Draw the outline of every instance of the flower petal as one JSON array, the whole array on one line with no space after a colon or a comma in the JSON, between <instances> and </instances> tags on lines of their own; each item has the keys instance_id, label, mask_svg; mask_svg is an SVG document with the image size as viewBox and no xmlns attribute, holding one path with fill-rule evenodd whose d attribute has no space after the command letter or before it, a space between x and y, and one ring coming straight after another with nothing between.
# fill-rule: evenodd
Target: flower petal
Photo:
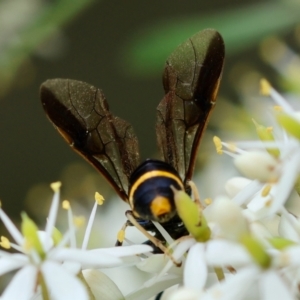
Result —
<instances>
[{"instance_id":1,"label":"flower petal","mask_svg":"<svg viewBox=\"0 0 300 300\"><path fill-rule=\"evenodd\" d=\"M260 270L256 267L250 267L239 271L239 273L229 278L225 281L222 281L220 284L216 284L209 289L203 297L201 297L201 300L214 300L212 299L224 300L243 299L243 296L246 295L250 288L253 284L255 280L256 280Z\"/></svg>"},{"instance_id":2,"label":"flower petal","mask_svg":"<svg viewBox=\"0 0 300 300\"><path fill-rule=\"evenodd\" d=\"M278 257L279 261L282 266L289 266L298 267L299 269L300 263L300 246L291 246L290 248L289 246L286 250L282 251Z\"/></svg>"},{"instance_id":3,"label":"flower petal","mask_svg":"<svg viewBox=\"0 0 300 300\"><path fill-rule=\"evenodd\" d=\"M278 275L280 274L278 274L271 270L272 271L268 271L262 276L261 276L258 282L260 290L260 295L262 300L276 299L280 299L291 300L295 299L290 291L288 287L285 283L283 278Z\"/></svg>"},{"instance_id":4,"label":"flower petal","mask_svg":"<svg viewBox=\"0 0 300 300\"><path fill-rule=\"evenodd\" d=\"M145 272L150 273L159 273L169 260L169 258L164 254L155 254L143 260L136 265L136 267Z\"/></svg>"},{"instance_id":5,"label":"flower petal","mask_svg":"<svg viewBox=\"0 0 300 300\"><path fill-rule=\"evenodd\" d=\"M89 250L89 253L94 253L97 255L102 255L102 253L107 254L111 256L120 257L135 255L145 253L152 252L153 250L152 246L146 245L130 245L132 246L113 247L109 248L105 248Z\"/></svg>"},{"instance_id":6,"label":"flower petal","mask_svg":"<svg viewBox=\"0 0 300 300\"><path fill-rule=\"evenodd\" d=\"M239 244L223 240L211 240L207 245L205 254L206 260L209 265L214 266L224 267L229 265L238 266L243 266L248 264L252 264L252 260L245 248Z\"/></svg>"},{"instance_id":7,"label":"flower petal","mask_svg":"<svg viewBox=\"0 0 300 300\"><path fill-rule=\"evenodd\" d=\"M282 214L280 220L278 227L278 231L280 235L280 236L285 238L299 243L300 242L299 233L294 226L293 226L288 218L289 217L290 219L294 219L295 222L299 222L298 221L293 215L289 214L289 216L285 215L287 214Z\"/></svg>"},{"instance_id":8,"label":"flower petal","mask_svg":"<svg viewBox=\"0 0 300 300\"><path fill-rule=\"evenodd\" d=\"M68 271L73 274L79 274L80 270L81 272L82 267L80 263L74 261L70 262L72 261L66 261L68 262L63 262L62 264L64 268Z\"/></svg>"},{"instance_id":9,"label":"flower petal","mask_svg":"<svg viewBox=\"0 0 300 300\"><path fill-rule=\"evenodd\" d=\"M4 211L3 211L0 206L0 218L3 223L10 234L18 245L23 246L24 238L20 231L17 228Z\"/></svg>"},{"instance_id":10,"label":"flower petal","mask_svg":"<svg viewBox=\"0 0 300 300\"><path fill-rule=\"evenodd\" d=\"M273 181L279 177L278 163L277 159L268 153L264 151L249 151L235 157L234 163L238 170L244 175L250 179L256 179L262 182L266 182Z\"/></svg>"},{"instance_id":11,"label":"flower petal","mask_svg":"<svg viewBox=\"0 0 300 300\"><path fill-rule=\"evenodd\" d=\"M175 249L172 255L175 260L179 261L180 258L185 254L187 250L191 248L192 245L196 243L195 239L192 237L186 237L184 241L180 242ZM174 267L174 263L173 261L169 259L162 269L158 275L145 282L144 285L148 287L154 285L155 281L160 281L163 276L168 272L170 272L170 269ZM176 272L177 274L181 276L181 272ZM180 270L182 270L181 267Z\"/></svg>"},{"instance_id":12,"label":"flower petal","mask_svg":"<svg viewBox=\"0 0 300 300\"><path fill-rule=\"evenodd\" d=\"M89 300L88 294L84 286L80 280L65 269L59 264L54 262L47 261L42 265L41 270L47 287L52 297L57 300L74 300L72 299L81 300Z\"/></svg>"},{"instance_id":13,"label":"flower petal","mask_svg":"<svg viewBox=\"0 0 300 300\"><path fill-rule=\"evenodd\" d=\"M180 259L191 247L193 245L196 243L195 239L191 237L189 237L185 239L185 240L178 244L178 245L175 249L172 255L175 260L177 261L181 260ZM164 274L169 271L173 266L174 268L174 264L170 259L165 266L158 275L158 277L162 276Z\"/></svg>"},{"instance_id":14,"label":"flower petal","mask_svg":"<svg viewBox=\"0 0 300 300\"><path fill-rule=\"evenodd\" d=\"M225 185L225 189L229 197L233 198L234 197L247 186L253 182L249 179L244 177L233 177L227 181Z\"/></svg>"},{"instance_id":15,"label":"flower petal","mask_svg":"<svg viewBox=\"0 0 300 300\"><path fill-rule=\"evenodd\" d=\"M167 294L169 295L165 295L168 291L163 293L161 300L183 300L181 299L190 300L199 300L202 294L202 293L197 292L197 291L186 288L181 287L181 288L174 290Z\"/></svg>"},{"instance_id":16,"label":"flower petal","mask_svg":"<svg viewBox=\"0 0 300 300\"><path fill-rule=\"evenodd\" d=\"M283 164L281 172L282 174L277 183L273 185L273 186L269 194L265 197L259 193L248 203L248 208L255 213L257 219L261 219L272 215L276 213L280 210L287 200L293 188L298 175L300 164L300 158L299 147L295 147L291 141L291 145L288 148L287 154L285 155L290 155Z\"/></svg>"},{"instance_id":17,"label":"flower petal","mask_svg":"<svg viewBox=\"0 0 300 300\"><path fill-rule=\"evenodd\" d=\"M152 285L148 287L143 286L137 290L129 294L124 298L127 300L148 300L149 298L154 296L168 288L176 284L180 284L180 280L177 276L171 275L166 275Z\"/></svg>"},{"instance_id":18,"label":"flower petal","mask_svg":"<svg viewBox=\"0 0 300 300\"><path fill-rule=\"evenodd\" d=\"M115 300L122 300L125 298L124 297L117 286L108 276L101 272L97 270L93 270L89 269L90 270L85 270L83 271L83 275L89 287L91 288L92 292L96 299Z\"/></svg>"},{"instance_id":19,"label":"flower petal","mask_svg":"<svg viewBox=\"0 0 300 300\"><path fill-rule=\"evenodd\" d=\"M23 267L20 271L18 271L9 284L6 288L1 297L1 300L10 300L14 299L23 300L27 300L31 298L34 294L36 283L37 274L37 270L34 266L30 265Z\"/></svg>"},{"instance_id":20,"label":"flower petal","mask_svg":"<svg viewBox=\"0 0 300 300\"><path fill-rule=\"evenodd\" d=\"M204 254L205 248L205 244L201 243L197 243L190 248L185 264L184 271L184 276L183 280L185 288L193 289L197 291L201 292L205 285L207 278L207 267Z\"/></svg>"},{"instance_id":21,"label":"flower petal","mask_svg":"<svg viewBox=\"0 0 300 300\"><path fill-rule=\"evenodd\" d=\"M61 262L66 261L77 262L82 264L83 268L110 267L121 265L124 261L120 258L109 255L105 253L99 252L99 254L93 253L89 251L78 249L74 249L62 248L52 252L49 256L53 260Z\"/></svg>"},{"instance_id":22,"label":"flower petal","mask_svg":"<svg viewBox=\"0 0 300 300\"><path fill-rule=\"evenodd\" d=\"M248 232L248 226L247 221L243 215L242 210L238 205L227 198L223 197L218 197L214 202L211 206L212 206L211 211L211 220L218 224L218 230L217 234L221 237L232 240L239 240L240 236Z\"/></svg>"},{"instance_id":23,"label":"flower petal","mask_svg":"<svg viewBox=\"0 0 300 300\"><path fill-rule=\"evenodd\" d=\"M244 204L249 202L249 198L250 200L256 192L257 193L263 186L263 185L260 181L256 180L253 180L251 183L246 186L246 187L236 194L232 201L240 206Z\"/></svg>"},{"instance_id":24,"label":"flower petal","mask_svg":"<svg viewBox=\"0 0 300 300\"><path fill-rule=\"evenodd\" d=\"M267 215L268 216L269 216L278 212L278 211L286 201L293 188L298 175L300 164L300 153L294 153L288 162L286 162L282 171L282 175L278 183L274 188L275 189L271 191L274 196L274 200L272 204ZM298 147L296 150L299 151Z\"/></svg>"},{"instance_id":25,"label":"flower petal","mask_svg":"<svg viewBox=\"0 0 300 300\"><path fill-rule=\"evenodd\" d=\"M10 255L5 256L0 258L0 276L4 274L22 267L23 266L27 263L28 263L28 260L26 256L25 255L17 254L11 254L7 253Z\"/></svg>"}]
</instances>

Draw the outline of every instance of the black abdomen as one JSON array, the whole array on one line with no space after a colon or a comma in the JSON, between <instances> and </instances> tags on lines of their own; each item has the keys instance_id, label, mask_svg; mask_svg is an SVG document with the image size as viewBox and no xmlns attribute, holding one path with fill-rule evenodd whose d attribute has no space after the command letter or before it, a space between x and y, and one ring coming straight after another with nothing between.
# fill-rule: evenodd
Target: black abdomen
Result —
<instances>
[{"instance_id":1,"label":"black abdomen","mask_svg":"<svg viewBox=\"0 0 300 300\"><path fill-rule=\"evenodd\" d=\"M146 219L161 222L165 222L171 219L176 213L173 195L173 192L170 187L173 186L177 189L184 189L183 184L176 170L167 163L159 160L148 159L137 168L130 177L129 198L129 202L133 211L138 218Z\"/></svg>"}]
</instances>

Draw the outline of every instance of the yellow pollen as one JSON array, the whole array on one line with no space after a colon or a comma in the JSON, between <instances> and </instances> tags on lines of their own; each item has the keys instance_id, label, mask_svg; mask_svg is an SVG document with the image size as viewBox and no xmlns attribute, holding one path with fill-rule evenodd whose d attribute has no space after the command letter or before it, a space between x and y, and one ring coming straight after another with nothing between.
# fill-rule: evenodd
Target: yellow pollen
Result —
<instances>
[{"instance_id":1,"label":"yellow pollen","mask_svg":"<svg viewBox=\"0 0 300 300\"><path fill-rule=\"evenodd\" d=\"M234 151L235 153L237 148L236 145L232 143L228 143L227 148L228 146L228 150L234 153Z\"/></svg>"},{"instance_id":2,"label":"yellow pollen","mask_svg":"<svg viewBox=\"0 0 300 300\"><path fill-rule=\"evenodd\" d=\"M219 137L215 136L213 138L214 145L215 143L216 152L221 155L222 153L223 155L222 144L221 139Z\"/></svg>"},{"instance_id":3,"label":"yellow pollen","mask_svg":"<svg viewBox=\"0 0 300 300\"><path fill-rule=\"evenodd\" d=\"M58 192L61 186L61 182L58 181L50 184L51 189L55 192Z\"/></svg>"},{"instance_id":4,"label":"yellow pollen","mask_svg":"<svg viewBox=\"0 0 300 300\"><path fill-rule=\"evenodd\" d=\"M206 205L210 205L212 203L212 199L210 198L206 198L204 201Z\"/></svg>"},{"instance_id":5,"label":"yellow pollen","mask_svg":"<svg viewBox=\"0 0 300 300\"><path fill-rule=\"evenodd\" d=\"M9 239L3 236L1 236L0 246L4 248L5 249L10 249L11 247L11 245Z\"/></svg>"},{"instance_id":6,"label":"yellow pollen","mask_svg":"<svg viewBox=\"0 0 300 300\"><path fill-rule=\"evenodd\" d=\"M267 132L272 133L273 132L273 128L274 127L270 126L266 128Z\"/></svg>"},{"instance_id":7,"label":"yellow pollen","mask_svg":"<svg viewBox=\"0 0 300 300\"><path fill-rule=\"evenodd\" d=\"M271 88L272 88L269 82L265 79L261 79L260 84L260 93L265 96L269 96L270 94Z\"/></svg>"},{"instance_id":8,"label":"yellow pollen","mask_svg":"<svg viewBox=\"0 0 300 300\"><path fill-rule=\"evenodd\" d=\"M70 208L70 202L68 200L64 200L62 203L62 208L66 210L69 210Z\"/></svg>"},{"instance_id":9,"label":"yellow pollen","mask_svg":"<svg viewBox=\"0 0 300 300\"><path fill-rule=\"evenodd\" d=\"M75 226L78 227L82 227L85 223L85 217L83 216L77 216L75 217L74 217L73 221Z\"/></svg>"},{"instance_id":10,"label":"yellow pollen","mask_svg":"<svg viewBox=\"0 0 300 300\"><path fill-rule=\"evenodd\" d=\"M269 195L269 193L272 187L272 185L268 184L266 184L261 192L261 196L263 197L267 197L265 196Z\"/></svg>"},{"instance_id":11,"label":"yellow pollen","mask_svg":"<svg viewBox=\"0 0 300 300\"><path fill-rule=\"evenodd\" d=\"M154 216L159 216L170 212L171 210L171 205L169 199L165 197L160 196L156 196L151 203L150 208Z\"/></svg>"},{"instance_id":12,"label":"yellow pollen","mask_svg":"<svg viewBox=\"0 0 300 300\"><path fill-rule=\"evenodd\" d=\"M124 241L125 237L125 232L122 228L118 233L117 236L117 240L122 243Z\"/></svg>"},{"instance_id":13,"label":"yellow pollen","mask_svg":"<svg viewBox=\"0 0 300 300\"><path fill-rule=\"evenodd\" d=\"M104 198L100 193L96 192L95 195L95 201L96 201L98 205L102 205L103 204L105 199Z\"/></svg>"},{"instance_id":14,"label":"yellow pollen","mask_svg":"<svg viewBox=\"0 0 300 300\"><path fill-rule=\"evenodd\" d=\"M265 205L266 207L270 207L273 201L271 198L265 202Z\"/></svg>"},{"instance_id":15,"label":"yellow pollen","mask_svg":"<svg viewBox=\"0 0 300 300\"><path fill-rule=\"evenodd\" d=\"M283 108L281 106L277 105L273 107L274 111L278 112L282 112L283 110Z\"/></svg>"}]
</instances>

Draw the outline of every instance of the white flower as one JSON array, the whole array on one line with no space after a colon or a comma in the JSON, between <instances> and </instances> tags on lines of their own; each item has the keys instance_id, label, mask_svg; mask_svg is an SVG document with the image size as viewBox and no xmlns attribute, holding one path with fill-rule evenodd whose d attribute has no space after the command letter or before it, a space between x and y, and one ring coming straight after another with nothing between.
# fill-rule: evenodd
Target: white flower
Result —
<instances>
[{"instance_id":1,"label":"white flower","mask_svg":"<svg viewBox=\"0 0 300 300\"><path fill-rule=\"evenodd\" d=\"M214 286L206 292L206 295L202 299L217 299L221 300L240 299L238 300L247 299L260 299L264 300L275 299L282 299L291 300L295 299L288 286L286 286L280 275L280 273L273 270L264 271L254 266L239 271L238 273L227 280L219 284Z\"/></svg>"},{"instance_id":2,"label":"white flower","mask_svg":"<svg viewBox=\"0 0 300 300\"><path fill-rule=\"evenodd\" d=\"M275 134L268 133L266 128L263 137L269 134L269 140L264 140L244 142L237 142L234 145L222 142L216 136L214 139L218 153L226 153L234 157L234 162L238 170L252 182L245 184L245 180L242 185L240 179L231 180L227 187L233 196L232 201L242 206L245 205L252 213L254 218L261 219L272 215L280 211L284 206L292 192L300 172L300 141L287 133L281 127L281 139L275 138ZM259 133L264 130L256 123ZM229 150L222 150L223 146Z\"/></svg>"},{"instance_id":3,"label":"white flower","mask_svg":"<svg viewBox=\"0 0 300 300\"><path fill-rule=\"evenodd\" d=\"M217 276L223 276L224 270L216 268L221 265L211 263L206 257L208 249L219 246L213 239L217 236L230 237L236 240L243 234L248 231L246 221L242 215L241 209L229 200L224 200L228 205L224 205L223 201L220 200L213 204L214 208L209 213L207 217L212 231L211 236L207 235L206 222L204 218L200 218L202 223L200 227L198 221L195 230L191 229L195 236L186 236L174 242L171 246L173 250L172 254L175 260L181 259L183 263L180 268L174 266L173 262L169 259L166 263L166 258L161 255L155 255L143 261L143 265L139 264L137 266L145 271L156 275L144 284L140 289L129 295L125 299L147 299L155 293L161 291L177 284L182 285L186 289L181 293L196 294L203 294L205 289L212 284L217 282ZM192 214L197 218L198 208L187 196L183 196L178 190L175 194L175 200L178 210L182 211L177 202L183 200L181 206L189 209L185 211L188 222L192 220L192 224L187 224L185 217L183 220L188 228L192 228L194 223ZM228 256L232 253L233 246L229 250ZM243 247L237 244L238 250ZM231 230L236 227L235 234ZM223 211L223 218L219 217ZM188 203L192 203L190 209ZM176 295L173 291L172 297ZM213 219L216 218L219 224ZM200 229L200 234L196 231ZM222 228L222 233L219 229Z\"/></svg>"},{"instance_id":4,"label":"white flower","mask_svg":"<svg viewBox=\"0 0 300 300\"><path fill-rule=\"evenodd\" d=\"M98 270L89 269L83 271L83 275L91 290L96 299L115 300L120 300L124 299L124 298L119 289L113 281L107 276L102 272Z\"/></svg>"},{"instance_id":5,"label":"white flower","mask_svg":"<svg viewBox=\"0 0 300 300\"><path fill-rule=\"evenodd\" d=\"M254 263L253 258L246 249L241 246L225 241L214 241L219 245L216 245L212 242L206 252L206 259L211 263L226 266L234 266L236 269L236 274L229 276L219 284L216 284L206 291L205 295L202 299L218 299L223 300L228 299L262 299L266 300L273 299L295 299L295 290L293 291L290 286L282 276L281 271L277 266L272 264L273 259L270 255L271 261L270 266L266 265L265 266Z\"/></svg>"},{"instance_id":6,"label":"white flower","mask_svg":"<svg viewBox=\"0 0 300 300\"><path fill-rule=\"evenodd\" d=\"M291 205L292 200L300 201L294 187L300 193L300 124L295 113L290 106L285 104L283 99L274 92L276 98L284 109L287 115L280 119L276 117L281 126L277 125L276 132L255 123L260 140L247 142L239 142L234 145L225 143L215 138L217 152L225 152L234 158L234 162L239 171L247 178L232 178L225 187L231 198L217 197L208 207L195 196L195 202L182 192L173 191L178 214L191 234L171 243L170 247L174 260L182 260L182 267L176 268L170 260L166 262L166 256L154 255L138 265L140 269L155 275L137 290L126 296L127 300L146 299L166 289L159 299L168 300L186 299L199 300L288 299L299 299L300 267L300 206ZM223 151L222 146L228 149Z\"/></svg>"},{"instance_id":7,"label":"white flower","mask_svg":"<svg viewBox=\"0 0 300 300\"><path fill-rule=\"evenodd\" d=\"M300 262L300 246L288 248L283 252L273 249L271 251L263 246L248 230L248 226L245 226L246 221L243 217L242 211L237 208L232 202L223 198L215 203L210 216L221 230L217 230L219 238L211 239L205 243L194 243L189 250L184 268L183 279L183 289L178 292L183 298L190 295L191 299L216 299L221 300L240 299L295 299L300 273L295 280L295 271ZM177 292L173 292L167 299L177 299ZM223 210L224 216L220 218ZM239 228L233 230L234 226ZM215 273L214 278L211 277Z\"/></svg>"},{"instance_id":8,"label":"white flower","mask_svg":"<svg viewBox=\"0 0 300 300\"><path fill-rule=\"evenodd\" d=\"M51 255L52 239L51 239L54 228L59 199L59 187L55 187L55 191L45 232L43 238L40 238L33 222L26 216L23 217L22 227L24 236L21 234L1 208L0 211L0 218L16 242L17 244L10 245L22 253L12 254L1 251L0 256L0 276L12 270L20 269L6 288L2 295L2 299L30 299L35 293L35 289L36 285L44 287L42 294L47 289L51 289L52 295L58 299L70 299L76 297L79 299L88 299L88 295L83 285L77 277L62 266L59 260L57 260Z\"/></svg>"},{"instance_id":9,"label":"white flower","mask_svg":"<svg viewBox=\"0 0 300 300\"><path fill-rule=\"evenodd\" d=\"M139 261L137 254L151 251L151 247L144 245L139 245L126 247L88 250L64 247L69 243L72 229L57 241L58 231L54 228L59 202L59 190L60 184L51 185L55 192L49 214L45 232L38 232L36 225L23 213L22 233L18 230L2 209L0 207L0 218L17 244L9 243L8 239L2 238L1 245L7 248L11 246L21 253L12 254L4 251L0 251L0 276L10 271L19 269L3 293L0 299L29 299L37 293L36 287L39 287L38 291L44 296L49 294L56 299L89 299L87 289L78 277L79 272L83 269L88 267L90 268L111 267L123 265L133 264Z\"/></svg>"},{"instance_id":10,"label":"white flower","mask_svg":"<svg viewBox=\"0 0 300 300\"><path fill-rule=\"evenodd\" d=\"M183 265L179 267L175 266L173 261L169 257L164 254L156 254L149 257L137 264L137 268L151 275L151 278L138 288L125 296L125 300L146 300L154 296L160 292L173 286L182 283L183 273L184 268L183 267L185 258L184 255L188 249L190 249L191 245L195 244L195 240L191 237L186 237L185 240L179 243L172 244L171 247L174 247L174 251L172 254L173 258L177 261L182 258ZM156 224L159 231L165 235L167 234L160 224ZM170 235L167 239L171 239Z\"/></svg>"}]
</instances>

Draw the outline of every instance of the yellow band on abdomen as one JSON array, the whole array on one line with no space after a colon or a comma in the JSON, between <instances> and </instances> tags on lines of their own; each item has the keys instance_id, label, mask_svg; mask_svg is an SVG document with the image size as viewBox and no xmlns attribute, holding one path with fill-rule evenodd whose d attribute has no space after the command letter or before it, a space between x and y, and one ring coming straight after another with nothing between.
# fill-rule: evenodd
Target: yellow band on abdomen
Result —
<instances>
[{"instance_id":1,"label":"yellow band on abdomen","mask_svg":"<svg viewBox=\"0 0 300 300\"><path fill-rule=\"evenodd\" d=\"M141 184L145 181L151 178L156 177L165 177L170 178L177 182L179 186L183 189L184 189L183 183L182 182L179 177L171 173L172 172L157 170L153 170L147 172L138 178L132 186L129 193L129 203L132 209L133 209L133 195L136 190L139 186Z\"/></svg>"}]
</instances>

